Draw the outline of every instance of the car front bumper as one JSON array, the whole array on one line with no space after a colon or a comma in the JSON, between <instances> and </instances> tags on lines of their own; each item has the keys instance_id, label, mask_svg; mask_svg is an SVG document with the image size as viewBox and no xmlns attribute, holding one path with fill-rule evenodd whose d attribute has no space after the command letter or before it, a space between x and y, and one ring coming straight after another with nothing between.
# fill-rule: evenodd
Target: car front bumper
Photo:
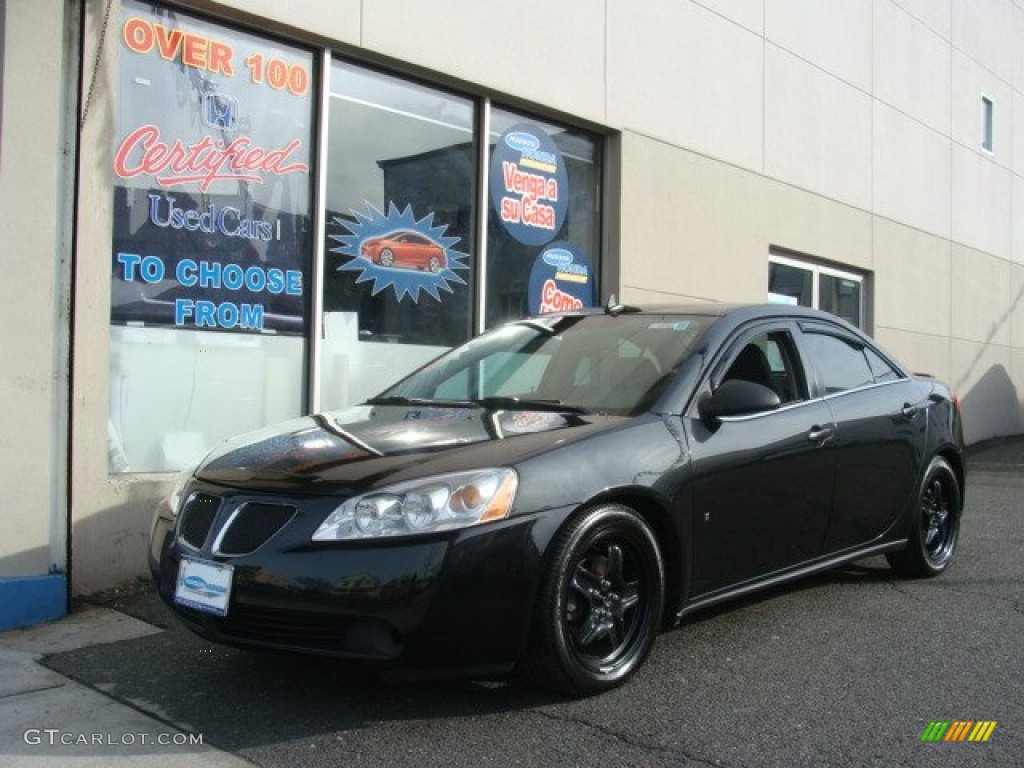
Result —
<instances>
[{"instance_id":1,"label":"car front bumper","mask_svg":"<svg viewBox=\"0 0 1024 768\"><path fill-rule=\"evenodd\" d=\"M161 597L190 629L209 640L240 647L290 651L378 662L412 670L498 670L510 668L525 648L543 555L551 536L571 509L514 517L504 521L428 537L341 543L312 543L311 534L338 502L334 499L295 499L284 499L298 510L294 518L251 553L228 557L214 553L211 545L228 514L219 512L202 547L190 547L179 534L180 524L165 505L155 515L150 544L150 567ZM181 557L233 565L231 592L226 616L218 616L176 604L174 597ZM200 488L223 497L227 508L254 498L221 489Z\"/></svg>"}]
</instances>

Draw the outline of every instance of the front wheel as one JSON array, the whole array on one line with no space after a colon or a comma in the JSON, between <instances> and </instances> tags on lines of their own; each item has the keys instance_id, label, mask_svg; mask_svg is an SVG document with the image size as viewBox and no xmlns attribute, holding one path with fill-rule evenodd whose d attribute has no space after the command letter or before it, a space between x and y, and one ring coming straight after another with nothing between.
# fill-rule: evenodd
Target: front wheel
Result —
<instances>
[{"instance_id":1,"label":"front wheel","mask_svg":"<svg viewBox=\"0 0 1024 768\"><path fill-rule=\"evenodd\" d=\"M537 685L578 696L597 693L620 685L644 662L655 640L662 617L664 588L663 564L655 536L647 523L631 508L612 504L590 510L570 521L551 545L551 554L545 565L524 669Z\"/></svg>"},{"instance_id":2,"label":"front wheel","mask_svg":"<svg viewBox=\"0 0 1024 768\"><path fill-rule=\"evenodd\" d=\"M937 576L947 569L954 555L958 539L962 506L960 486L955 473L949 463L943 457L935 457L929 466L918 495L908 543L905 549L886 555L892 568L902 575L916 578Z\"/></svg>"}]
</instances>

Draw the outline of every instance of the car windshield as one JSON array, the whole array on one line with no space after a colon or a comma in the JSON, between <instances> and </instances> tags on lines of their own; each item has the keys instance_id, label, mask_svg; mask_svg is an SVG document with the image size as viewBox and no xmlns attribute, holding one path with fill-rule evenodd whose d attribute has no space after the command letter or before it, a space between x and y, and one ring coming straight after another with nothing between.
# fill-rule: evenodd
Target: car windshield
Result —
<instances>
[{"instance_id":1,"label":"car windshield","mask_svg":"<svg viewBox=\"0 0 1024 768\"><path fill-rule=\"evenodd\" d=\"M369 404L451 404L472 403L498 408L539 408L566 409L617 414L634 414L650 408L712 320L705 316L643 313L614 315L604 314L559 316L518 321L478 337L435 360L371 400Z\"/></svg>"}]
</instances>

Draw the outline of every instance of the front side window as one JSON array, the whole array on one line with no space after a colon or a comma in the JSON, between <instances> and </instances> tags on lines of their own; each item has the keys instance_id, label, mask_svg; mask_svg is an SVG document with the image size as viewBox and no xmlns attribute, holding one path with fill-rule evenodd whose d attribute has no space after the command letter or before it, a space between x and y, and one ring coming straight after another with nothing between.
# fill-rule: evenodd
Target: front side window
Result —
<instances>
[{"instance_id":1,"label":"front side window","mask_svg":"<svg viewBox=\"0 0 1024 768\"><path fill-rule=\"evenodd\" d=\"M736 379L748 381L767 387L776 393L783 404L798 401L804 399L805 384L789 334L783 331L774 331L757 335L745 344L724 375L723 380Z\"/></svg>"}]
</instances>

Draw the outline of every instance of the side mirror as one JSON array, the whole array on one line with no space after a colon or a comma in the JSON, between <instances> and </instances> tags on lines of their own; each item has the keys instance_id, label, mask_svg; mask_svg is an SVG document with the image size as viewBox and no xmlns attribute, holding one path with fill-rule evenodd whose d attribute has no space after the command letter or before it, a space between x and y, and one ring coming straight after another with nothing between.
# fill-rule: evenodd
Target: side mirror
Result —
<instances>
[{"instance_id":1,"label":"side mirror","mask_svg":"<svg viewBox=\"0 0 1024 768\"><path fill-rule=\"evenodd\" d=\"M706 395L698 402L698 413L702 421L709 426L714 424L724 417L750 415L777 409L781 404L779 396L771 389L763 385L740 379L730 379L723 382L710 395Z\"/></svg>"}]
</instances>

